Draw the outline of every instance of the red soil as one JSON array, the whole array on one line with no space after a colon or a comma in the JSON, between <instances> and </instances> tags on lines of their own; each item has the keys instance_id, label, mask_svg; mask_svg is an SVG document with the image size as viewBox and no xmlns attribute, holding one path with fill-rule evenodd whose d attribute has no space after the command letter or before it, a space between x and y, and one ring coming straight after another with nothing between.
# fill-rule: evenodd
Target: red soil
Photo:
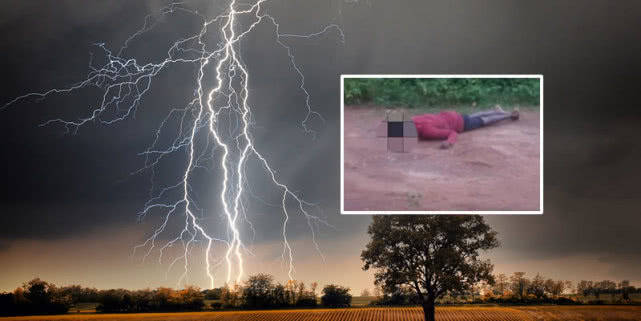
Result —
<instances>
[{"instance_id":1,"label":"red soil","mask_svg":"<svg viewBox=\"0 0 641 321\"><path fill-rule=\"evenodd\" d=\"M517 121L507 120L491 126L460 134L457 142L450 150L441 150L439 141L414 141L408 153L387 152L386 137L377 137L376 131L385 117L385 111L377 108L346 107L344 117L344 210L349 211L399 211L406 210L427 211L479 210L490 211L539 211L540 181L540 113L532 111L521 111L521 118Z\"/></svg>"}]
</instances>

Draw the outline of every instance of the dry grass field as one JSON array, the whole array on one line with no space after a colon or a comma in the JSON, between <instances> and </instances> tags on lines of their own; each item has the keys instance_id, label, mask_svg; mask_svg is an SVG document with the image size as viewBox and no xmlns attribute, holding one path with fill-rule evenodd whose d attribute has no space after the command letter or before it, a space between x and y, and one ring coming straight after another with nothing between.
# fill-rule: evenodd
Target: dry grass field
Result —
<instances>
[{"instance_id":1,"label":"dry grass field","mask_svg":"<svg viewBox=\"0 0 641 321\"><path fill-rule=\"evenodd\" d=\"M419 321L423 320L422 310L418 308L367 308L333 309L283 310L261 311L192 312L188 313L156 313L134 314L73 314L53 316L35 316L0 318L0 320L44 320L53 321L76 320L111 321L149 320L168 321L203 321L207 320L230 321L315 321ZM438 307L436 311L437 320L451 321L466 320L496 320L500 321L523 320L537 321L542 320L584 321L633 320L641 320L641 307L637 306L534 306L530 307Z\"/></svg>"},{"instance_id":2,"label":"dry grass field","mask_svg":"<svg viewBox=\"0 0 641 321\"><path fill-rule=\"evenodd\" d=\"M631 320L641 320L641 306L530 306L528 307L518 307L519 310L525 312L530 316L532 320L559 321L599 321L620 320L624 321Z\"/></svg>"}]
</instances>

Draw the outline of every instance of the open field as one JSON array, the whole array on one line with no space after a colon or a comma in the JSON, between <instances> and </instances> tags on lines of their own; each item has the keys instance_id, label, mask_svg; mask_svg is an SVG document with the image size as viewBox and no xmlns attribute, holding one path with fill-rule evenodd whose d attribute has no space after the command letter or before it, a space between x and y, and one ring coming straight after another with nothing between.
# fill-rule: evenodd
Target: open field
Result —
<instances>
[{"instance_id":1,"label":"open field","mask_svg":"<svg viewBox=\"0 0 641 321\"><path fill-rule=\"evenodd\" d=\"M331 309L282 310L262 311L235 311L213 312L167 313L123 314L73 314L54 316L35 316L0 318L0 320L48 320L53 321L76 320L112 321L144 320L191 321L219 320L224 321L278 321L282 320L299 321L319 321L323 320L332 321L369 321L383 320L388 321L418 321L423 320L422 309L415 307L405 308L365 308ZM436 320L497 320L501 321L520 320L538 321L543 320L583 321L592 320L606 321L613 320L641 320L641 306L538 306L516 307L484 307L472 306L470 307L436 307Z\"/></svg>"},{"instance_id":2,"label":"open field","mask_svg":"<svg viewBox=\"0 0 641 321\"><path fill-rule=\"evenodd\" d=\"M454 147L448 150L439 149L440 141L414 141L409 153L390 153L387 149L387 138L377 136L377 129L385 118L385 110L381 108L346 106L344 112L344 208L348 211L458 210L462 211L473 210L515 210L539 211L540 187L540 116L538 111L521 110L521 119L517 121L507 121L460 134ZM416 111L407 111L410 115Z\"/></svg>"},{"instance_id":3,"label":"open field","mask_svg":"<svg viewBox=\"0 0 641 321\"><path fill-rule=\"evenodd\" d=\"M528 314L532 320L541 321L578 321L597 320L601 321L616 320L641 320L641 306L531 306L527 307L519 307L518 309Z\"/></svg>"},{"instance_id":4,"label":"open field","mask_svg":"<svg viewBox=\"0 0 641 321\"><path fill-rule=\"evenodd\" d=\"M100 304L98 303L80 303L78 304L73 306L69 309L69 313L95 313L96 311L96 307Z\"/></svg>"},{"instance_id":5,"label":"open field","mask_svg":"<svg viewBox=\"0 0 641 321\"><path fill-rule=\"evenodd\" d=\"M79 304L70 308L69 313L92 313L96 312L96 308L100 303L79 303ZM353 296L352 299L352 307L366 307L378 298L375 296ZM613 304L616 300L610 296L606 295L602 295L598 300L603 300L607 304ZM574 295L573 297L585 303L591 300L597 300L597 298L593 296L586 297L582 296L578 296ZM635 304L641 304L641 294L634 293L629 296ZM213 303L217 303L222 302L219 300L205 300L205 306L209 306ZM317 304L320 304L320 300L318 300Z\"/></svg>"},{"instance_id":6,"label":"open field","mask_svg":"<svg viewBox=\"0 0 641 321\"><path fill-rule=\"evenodd\" d=\"M378 299L378 297L374 296L353 296L352 299L351 306L356 307L361 307L369 305L372 302Z\"/></svg>"},{"instance_id":7,"label":"open field","mask_svg":"<svg viewBox=\"0 0 641 321\"><path fill-rule=\"evenodd\" d=\"M372 320L402 321L423 320L422 309L413 307L406 308L366 308L332 309L286 310L258 311L201 312L189 313L160 313L138 314L110 314L45 316L8 318L5 320L94 320L98 321L135 320L167 320L202 321L206 320L235 321L284 321L288 320L305 321L311 320L344 321L357 320L361 321ZM436 309L437 319L443 320L530 320L524 312L509 308L445 307Z\"/></svg>"}]
</instances>

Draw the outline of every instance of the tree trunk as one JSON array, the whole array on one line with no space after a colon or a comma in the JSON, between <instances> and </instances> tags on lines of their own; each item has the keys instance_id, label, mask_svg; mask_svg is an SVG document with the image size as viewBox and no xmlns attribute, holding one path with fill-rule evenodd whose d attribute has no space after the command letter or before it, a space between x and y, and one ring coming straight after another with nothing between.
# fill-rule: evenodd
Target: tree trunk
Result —
<instances>
[{"instance_id":1,"label":"tree trunk","mask_svg":"<svg viewBox=\"0 0 641 321\"><path fill-rule=\"evenodd\" d=\"M424 316L425 321L435 321L435 300L431 298L427 298L422 304L423 308Z\"/></svg>"}]
</instances>

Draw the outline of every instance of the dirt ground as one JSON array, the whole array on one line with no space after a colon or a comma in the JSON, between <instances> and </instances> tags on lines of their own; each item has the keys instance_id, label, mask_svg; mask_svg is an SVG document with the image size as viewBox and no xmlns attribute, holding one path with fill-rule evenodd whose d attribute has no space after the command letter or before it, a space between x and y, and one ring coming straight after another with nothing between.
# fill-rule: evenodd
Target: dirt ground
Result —
<instances>
[{"instance_id":1,"label":"dirt ground","mask_svg":"<svg viewBox=\"0 0 641 321\"><path fill-rule=\"evenodd\" d=\"M379 108L346 106L344 114L344 210L349 211L402 211L406 210L425 211L483 210L488 211L539 211L540 183L540 116L538 111L521 111L521 118L516 121L507 120L490 126L459 134L456 144L449 150L439 150L440 142L411 139L411 149L405 153L387 152L387 137L377 137L377 130L385 116L385 110Z\"/></svg>"}]
</instances>

